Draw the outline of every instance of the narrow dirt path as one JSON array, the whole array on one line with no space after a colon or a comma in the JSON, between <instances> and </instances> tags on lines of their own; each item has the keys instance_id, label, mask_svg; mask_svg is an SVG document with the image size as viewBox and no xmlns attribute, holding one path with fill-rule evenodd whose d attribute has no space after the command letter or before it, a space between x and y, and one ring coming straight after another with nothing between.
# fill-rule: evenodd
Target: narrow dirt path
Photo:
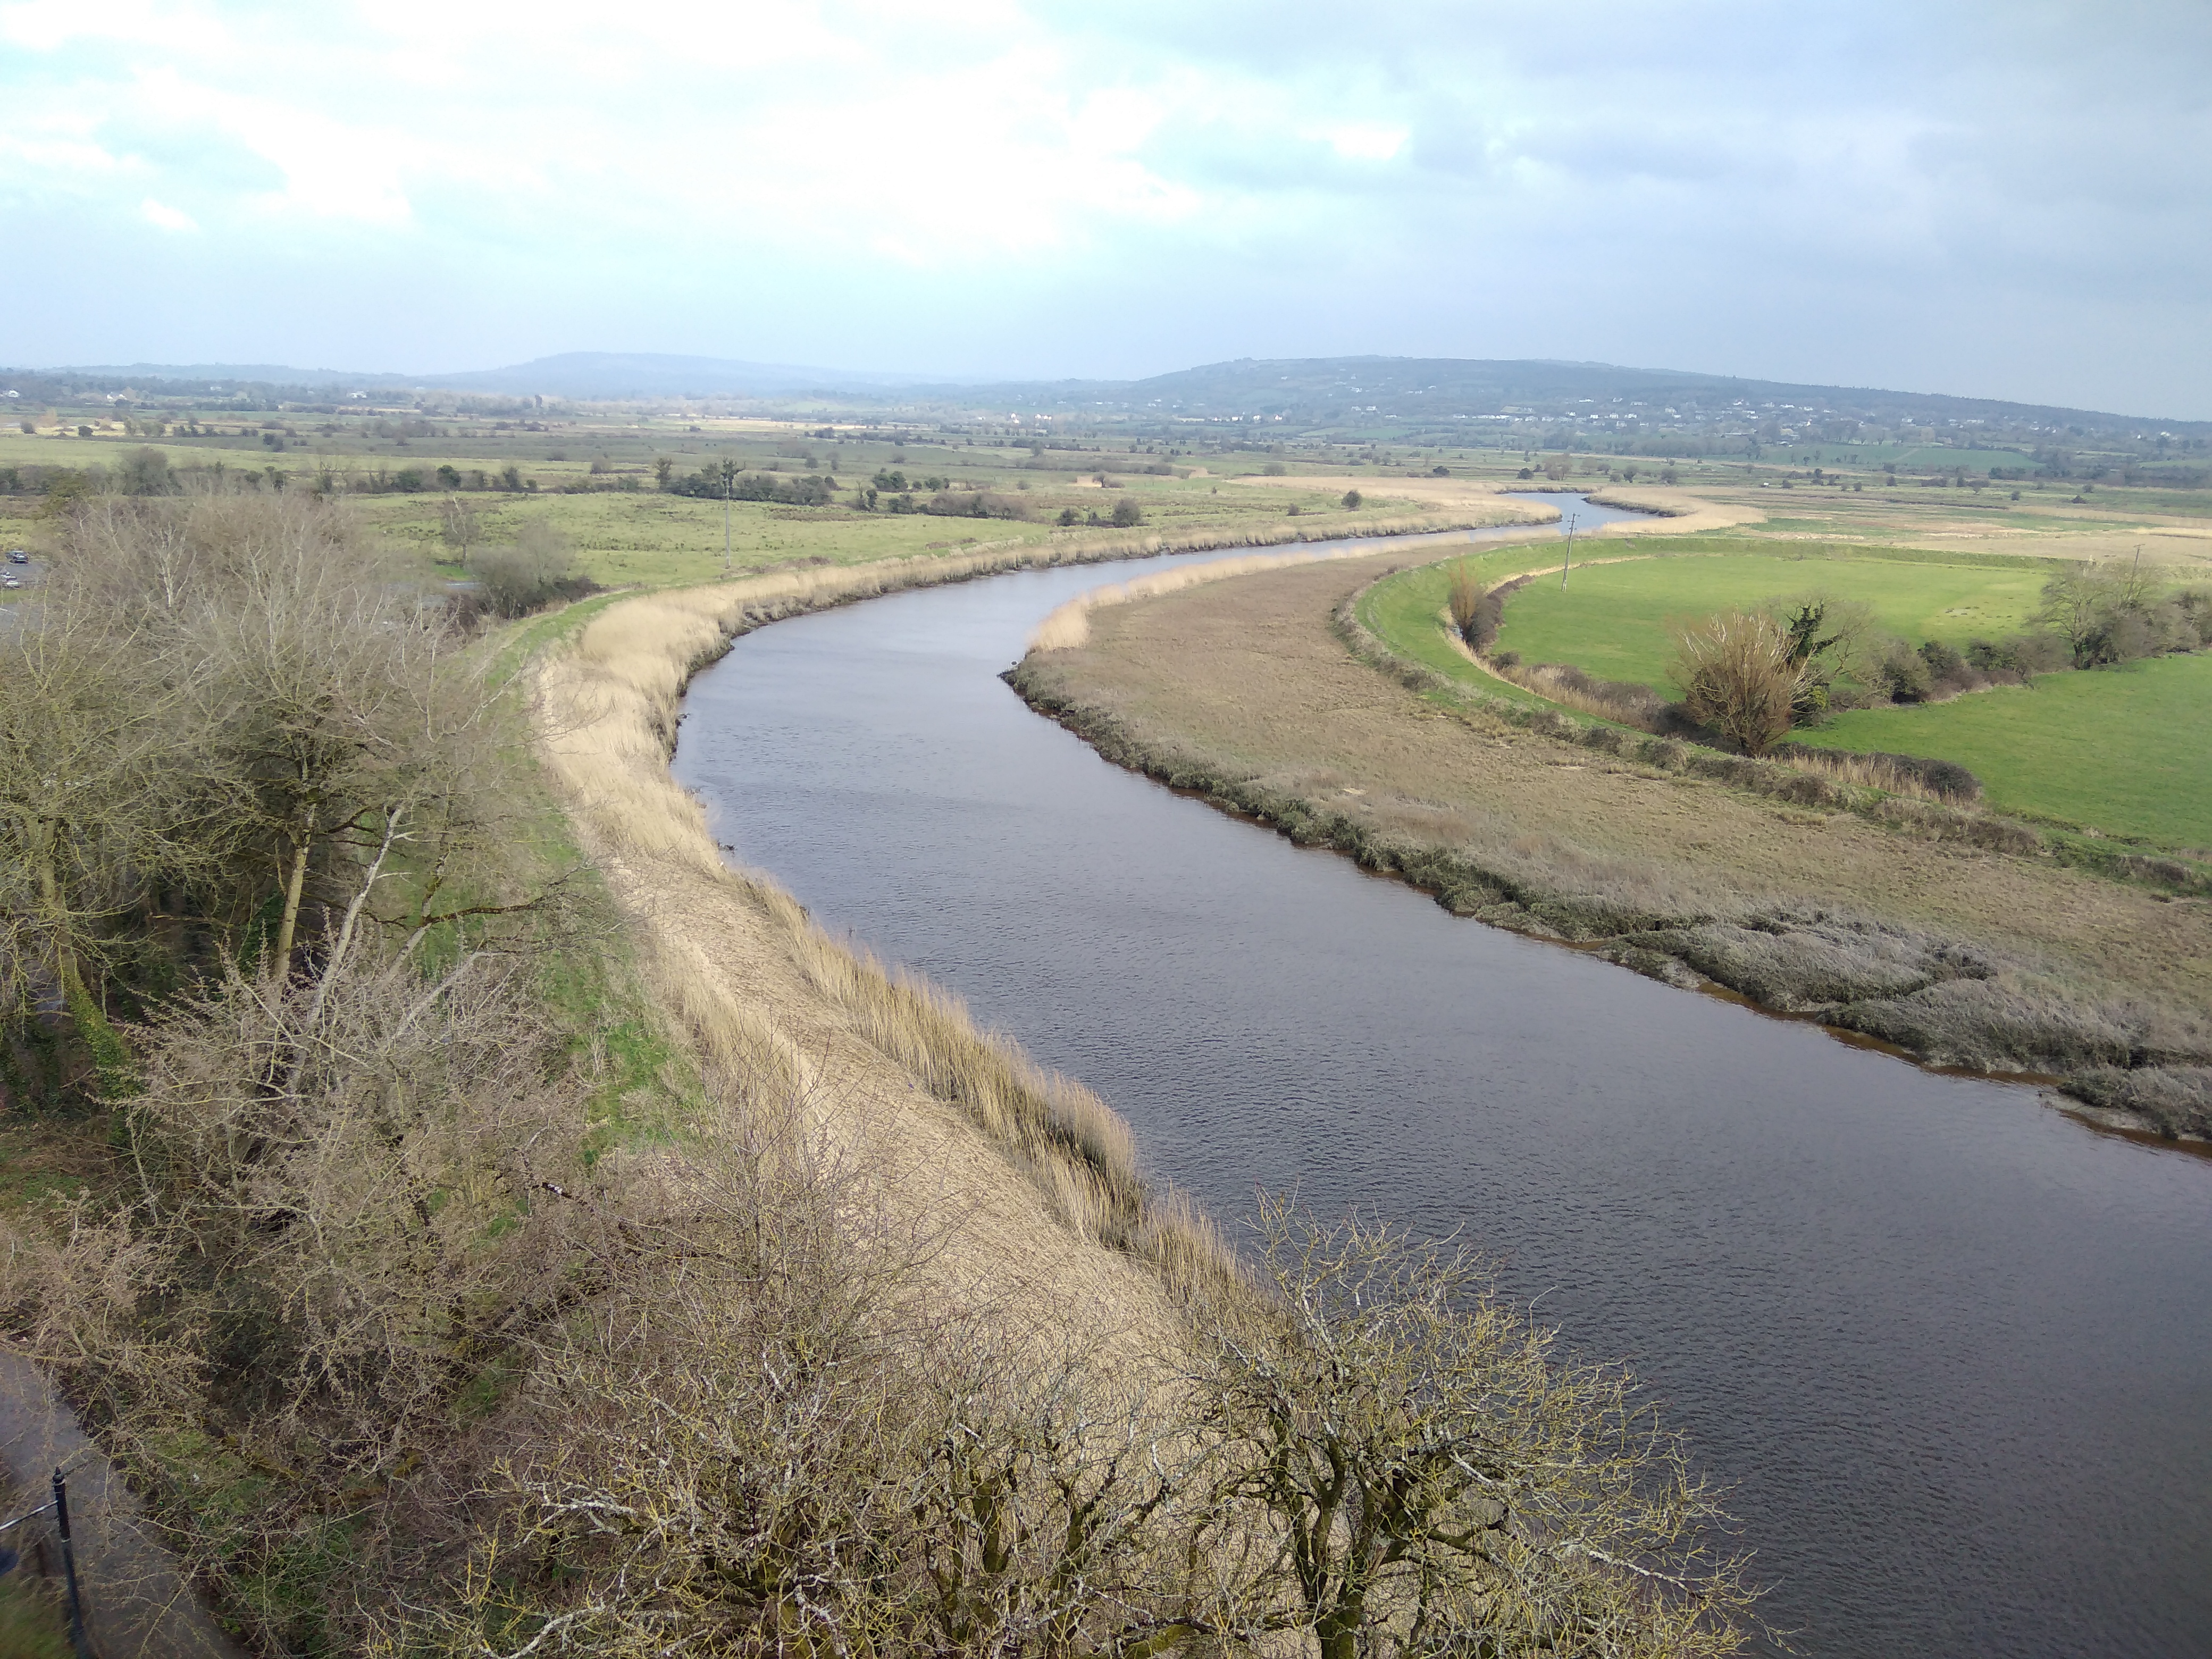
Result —
<instances>
[{"instance_id":1,"label":"narrow dirt path","mask_svg":"<svg viewBox=\"0 0 2212 1659\"><path fill-rule=\"evenodd\" d=\"M36 1364L0 1350L0 1473L23 1509L46 1502L54 1470L65 1472L76 1568L89 1638L97 1659L247 1659L246 1651L227 1635L198 1601L174 1556L163 1547L118 1471L90 1441ZM51 1513L13 1529L6 1541L24 1554L25 1570L58 1579L62 1567Z\"/></svg>"}]
</instances>

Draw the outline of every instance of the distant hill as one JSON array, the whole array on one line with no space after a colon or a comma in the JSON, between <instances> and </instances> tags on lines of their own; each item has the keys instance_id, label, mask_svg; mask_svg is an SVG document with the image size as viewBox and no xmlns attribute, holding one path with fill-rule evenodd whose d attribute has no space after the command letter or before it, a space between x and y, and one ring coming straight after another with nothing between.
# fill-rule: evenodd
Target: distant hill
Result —
<instances>
[{"instance_id":1,"label":"distant hill","mask_svg":"<svg viewBox=\"0 0 2212 1659\"><path fill-rule=\"evenodd\" d=\"M1658 420L1695 410L1707 420L1741 406L1745 414L1781 405L1854 420L1932 424L1979 421L1993 425L2212 430L2212 425L1942 394L1775 382L1680 371L1544 360L1476 360L1362 356L1318 359L1236 360L1127 382L1014 383L968 390L1016 410L1079 411L1086 408L1200 416L1276 416L1302 423L1415 422L1516 414L1578 419L1639 404Z\"/></svg>"},{"instance_id":2,"label":"distant hill","mask_svg":"<svg viewBox=\"0 0 2212 1659\"><path fill-rule=\"evenodd\" d=\"M816 392L881 392L921 383L924 377L836 370L822 368L674 355L576 352L556 355L502 368L422 377L414 383L429 387L582 399L729 395L759 397Z\"/></svg>"},{"instance_id":3,"label":"distant hill","mask_svg":"<svg viewBox=\"0 0 2212 1659\"><path fill-rule=\"evenodd\" d=\"M301 368L276 364L137 364L74 367L20 373L41 382L75 383L105 392L131 386L161 386L166 393L253 388L329 392L356 390L437 389L584 400L715 396L766 397L821 392L880 395L921 383L927 377L677 355L574 352L489 370L411 374Z\"/></svg>"},{"instance_id":4,"label":"distant hill","mask_svg":"<svg viewBox=\"0 0 2212 1659\"><path fill-rule=\"evenodd\" d=\"M318 368L306 369L275 364L154 364L143 362L128 365L76 366L39 372L50 376L76 376L90 380L125 383L146 381L204 382L210 386L266 385L308 387L345 386L405 387L422 383L410 376Z\"/></svg>"},{"instance_id":5,"label":"distant hill","mask_svg":"<svg viewBox=\"0 0 2212 1659\"><path fill-rule=\"evenodd\" d=\"M152 396L189 398L212 391L270 401L321 401L351 392L445 391L580 401L690 398L844 399L852 408L932 408L946 415L982 410L1135 419L1258 418L1322 428L1433 428L1455 422L1530 416L1573 425L1622 421L1704 428L1774 421L1802 428L1843 422L2106 433L2212 434L2212 423L1879 388L1824 386L1578 362L1364 356L1232 361L1132 380L965 382L912 375L668 354L573 352L486 371L407 375L242 364L135 365L15 372L26 398L137 389Z\"/></svg>"}]
</instances>

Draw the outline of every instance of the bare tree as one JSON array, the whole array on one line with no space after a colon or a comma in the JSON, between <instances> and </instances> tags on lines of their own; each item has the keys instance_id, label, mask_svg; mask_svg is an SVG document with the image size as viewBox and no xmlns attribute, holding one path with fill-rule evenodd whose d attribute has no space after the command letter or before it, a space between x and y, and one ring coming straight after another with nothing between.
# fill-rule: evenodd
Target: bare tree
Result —
<instances>
[{"instance_id":1,"label":"bare tree","mask_svg":"<svg viewBox=\"0 0 2212 1659\"><path fill-rule=\"evenodd\" d=\"M1455 629L1472 650L1485 651L1495 639L1502 618L1503 598L1486 590L1464 560L1454 568L1449 592L1449 612Z\"/></svg>"},{"instance_id":2,"label":"bare tree","mask_svg":"<svg viewBox=\"0 0 2212 1659\"><path fill-rule=\"evenodd\" d=\"M49 995L64 1006L105 1068L120 1062L100 994L107 973L141 947L119 925L144 907L159 881L206 872L190 834L191 812L180 791L175 762L181 719L192 688L189 678L167 676L143 621L110 614L65 567L36 605L24 605L0 640L0 985L14 1018L21 1019Z\"/></svg>"},{"instance_id":3,"label":"bare tree","mask_svg":"<svg viewBox=\"0 0 2212 1659\"><path fill-rule=\"evenodd\" d=\"M447 545L454 549L464 566L469 562L471 550L481 538L479 515L475 507L450 490L441 502L441 538Z\"/></svg>"},{"instance_id":4,"label":"bare tree","mask_svg":"<svg viewBox=\"0 0 2212 1659\"><path fill-rule=\"evenodd\" d=\"M1805 676L1790 630L1769 616L1725 611L1699 622L1680 623L1675 631L1676 653L1669 672L1692 718L1739 744L1747 754L1759 755L1789 732Z\"/></svg>"},{"instance_id":5,"label":"bare tree","mask_svg":"<svg viewBox=\"0 0 2212 1659\"><path fill-rule=\"evenodd\" d=\"M1315 1643L1322 1658L1465 1652L1698 1656L1737 1652L1747 1601L1735 1561L1711 1553L1708 1535L1722 1517L1712 1496L1686 1469L1679 1447L1638 1405L1626 1373L1558 1362L1549 1335L1499 1299L1471 1258L1355 1218L1324 1224L1278 1200L1263 1203L1255 1221L1273 1297L1218 1306L1199 1331L1201 1361L1188 1380L1200 1409L1195 1429L1218 1459L1211 1551L1237 1587L1231 1629L1241 1645L1261 1647L1293 1630Z\"/></svg>"}]
</instances>

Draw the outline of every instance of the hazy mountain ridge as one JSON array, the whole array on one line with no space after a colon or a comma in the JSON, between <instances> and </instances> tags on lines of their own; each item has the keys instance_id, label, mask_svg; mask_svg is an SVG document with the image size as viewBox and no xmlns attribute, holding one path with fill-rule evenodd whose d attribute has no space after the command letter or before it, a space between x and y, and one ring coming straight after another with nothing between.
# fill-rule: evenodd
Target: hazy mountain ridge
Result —
<instances>
[{"instance_id":1,"label":"hazy mountain ridge","mask_svg":"<svg viewBox=\"0 0 2212 1659\"><path fill-rule=\"evenodd\" d=\"M279 365L131 365L15 371L29 398L60 391L142 389L164 396L253 392L443 391L582 401L678 398L846 399L856 405L944 404L1016 412L1260 419L1328 423L1437 422L1502 416L1637 419L1650 424L1753 421L1783 410L1826 418L1928 425L1969 424L2212 434L2212 423L1937 393L1814 385L1578 362L1363 356L1227 361L1132 380L1079 379L985 382L671 354L570 352L495 369L421 375L298 369Z\"/></svg>"}]
</instances>

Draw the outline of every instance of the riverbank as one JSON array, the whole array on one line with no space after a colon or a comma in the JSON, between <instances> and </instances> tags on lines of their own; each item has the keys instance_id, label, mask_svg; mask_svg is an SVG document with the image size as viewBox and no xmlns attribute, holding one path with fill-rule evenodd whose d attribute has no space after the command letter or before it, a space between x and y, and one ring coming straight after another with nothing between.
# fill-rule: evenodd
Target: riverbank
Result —
<instances>
[{"instance_id":1,"label":"riverbank","mask_svg":"<svg viewBox=\"0 0 2212 1659\"><path fill-rule=\"evenodd\" d=\"M1425 686L1357 659L1341 633L1350 598L1397 564L1388 555L1240 577L1094 613L1086 645L1029 655L1011 679L1030 705L1079 732L1109 758L1427 890L1457 913L1581 946L1671 983L1719 985L1774 1012L1811 1017L1946 1066L2064 1079L2080 1097L2167 1135L2212 1131L2204 1085L2212 1051L2212 921L2203 902L2165 896L1974 840L1947 815L1898 801L1888 821L1840 808L1814 778L1763 793L1739 764L1700 768L1681 749L1620 732L1601 745L1558 722L1424 696Z\"/></svg>"},{"instance_id":2,"label":"riverbank","mask_svg":"<svg viewBox=\"0 0 2212 1659\"><path fill-rule=\"evenodd\" d=\"M655 1000L708 1065L723 1069L742 1099L781 1104L855 1176L865 1208L921 1242L911 1254L916 1289L940 1307L988 1316L1048 1364L1080 1353L1107 1367L1144 1364L1173 1348L1173 1303L1193 1279L1230 1272L1227 1255L1206 1223L1138 1180L1127 1128L1095 1097L977 1030L955 1000L922 982L896 977L831 939L781 889L727 866L697 803L668 776L685 683L748 630L783 617L996 568L986 555L897 569L810 570L618 601L592 617L538 665L536 707L542 754L578 842L632 927Z\"/></svg>"}]
</instances>

